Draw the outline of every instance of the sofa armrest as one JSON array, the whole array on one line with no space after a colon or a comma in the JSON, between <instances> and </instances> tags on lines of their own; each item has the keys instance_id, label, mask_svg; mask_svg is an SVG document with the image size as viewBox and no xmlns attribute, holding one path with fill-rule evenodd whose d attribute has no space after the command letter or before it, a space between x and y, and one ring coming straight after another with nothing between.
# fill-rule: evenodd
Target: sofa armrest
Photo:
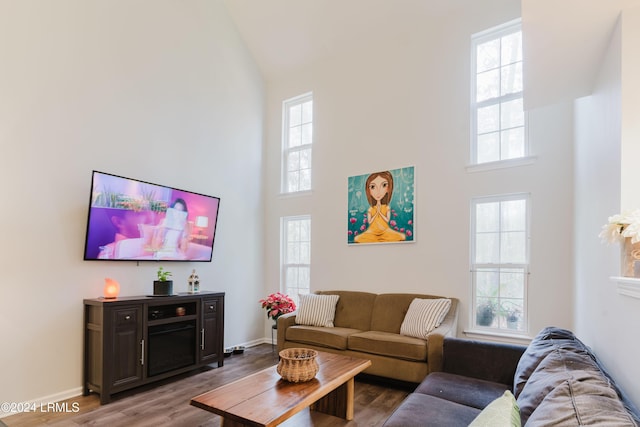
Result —
<instances>
[{"instance_id":1,"label":"sofa armrest","mask_svg":"<svg viewBox=\"0 0 640 427\"><path fill-rule=\"evenodd\" d=\"M512 387L516 368L521 357L527 347L522 345L478 341L449 337L445 337L443 344L443 371L454 374L505 384Z\"/></svg>"},{"instance_id":2,"label":"sofa armrest","mask_svg":"<svg viewBox=\"0 0 640 427\"><path fill-rule=\"evenodd\" d=\"M452 297L452 306L440 325L427 335L427 354L428 372L435 372L442 371L443 366L443 342L445 337L454 337L457 332L458 308L458 300Z\"/></svg>"},{"instance_id":3,"label":"sofa armrest","mask_svg":"<svg viewBox=\"0 0 640 427\"><path fill-rule=\"evenodd\" d=\"M280 316L277 320L277 348L278 352L284 349L284 344L286 336L286 332L287 328L295 325L295 321L297 312L295 310L294 312L285 314Z\"/></svg>"}]
</instances>

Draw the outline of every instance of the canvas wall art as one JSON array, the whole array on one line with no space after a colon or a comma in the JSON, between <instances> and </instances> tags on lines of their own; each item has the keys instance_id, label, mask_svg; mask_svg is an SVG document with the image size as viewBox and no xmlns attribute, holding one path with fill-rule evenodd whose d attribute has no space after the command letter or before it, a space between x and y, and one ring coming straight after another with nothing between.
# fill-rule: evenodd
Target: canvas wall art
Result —
<instances>
[{"instance_id":1,"label":"canvas wall art","mask_svg":"<svg viewBox=\"0 0 640 427\"><path fill-rule=\"evenodd\" d=\"M397 243L415 242L415 202L414 198L415 184L414 166L397 169L376 172L348 177L348 225L347 238L348 244Z\"/></svg>"}]
</instances>

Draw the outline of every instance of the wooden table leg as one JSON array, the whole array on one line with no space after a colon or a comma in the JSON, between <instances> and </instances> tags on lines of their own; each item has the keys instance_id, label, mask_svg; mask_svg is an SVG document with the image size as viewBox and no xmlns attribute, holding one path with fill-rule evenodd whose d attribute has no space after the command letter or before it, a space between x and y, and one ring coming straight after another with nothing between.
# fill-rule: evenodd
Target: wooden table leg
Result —
<instances>
[{"instance_id":1,"label":"wooden table leg","mask_svg":"<svg viewBox=\"0 0 640 427\"><path fill-rule=\"evenodd\" d=\"M354 378L349 379L344 385L346 389L346 397L345 395L346 403L346 414L345 419L351 421L354 417L354 405L355 387L355 383Z\"/></svg>"},{"instance_id":2,"label":"wooden table leg","mask_svg":"<svg viewBox=\"0 0 640 427\"><path fill-rule=\"evenodd\" d=\"M354 400L355 382L353 377L345 383L316 402L309 407L315 411L324 413L342 418L351 421L354 417Z\"/></svg>"},{"instance_id":3,"label":"wooden table leg","mask_svg":"<svg viewBox=\"0 0 640 427\"><path fill-rule=\"evenodd\" d=\"M220 426L223 427L246 427L247 425L248 424L241 423L236 421L232 419L224 418L226 417L221 416L221 421Z\"/></svg>"}]
</instances>

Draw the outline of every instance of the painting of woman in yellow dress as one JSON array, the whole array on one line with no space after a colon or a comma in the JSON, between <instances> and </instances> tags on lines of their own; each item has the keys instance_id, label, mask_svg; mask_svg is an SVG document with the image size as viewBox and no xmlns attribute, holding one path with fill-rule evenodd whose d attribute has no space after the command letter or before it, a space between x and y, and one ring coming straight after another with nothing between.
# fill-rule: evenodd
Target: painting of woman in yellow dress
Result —
<instances>
[{"instance_id":1,"label":"painting of woman in yellow dress","mask_svg":"<svg viewBox=\"0 0 640 427\"><path fill-rule=\"evenodd\" d=\"M350 195L348 243L357 243L403 242L413 240L413 168L405 168L397 170L376 172L368 175L364 183L364 188L359 189L355 188L365 177L351 177L350 182ZM394 174L401 179L400 185L401 195L393 206L391 202L394 194ZM367 206L364 201L362 189L367 201Z\"/></svg>"}]
</instances>

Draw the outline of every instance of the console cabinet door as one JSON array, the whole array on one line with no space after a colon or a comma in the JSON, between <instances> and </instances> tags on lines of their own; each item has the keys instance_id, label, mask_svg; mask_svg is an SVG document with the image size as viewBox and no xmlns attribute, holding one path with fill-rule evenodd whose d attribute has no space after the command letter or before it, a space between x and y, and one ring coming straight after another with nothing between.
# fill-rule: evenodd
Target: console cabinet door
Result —
<instances>
[{"instance_id":1,"label":"console cabinet door","mask_svg":"<svg viewBox=\"0 0 640 427\"><path fill-rule=\"evenodd\" d=\"M137 305L133 306L121 307L112 310L112 317L113 333L111 337L112 342L110 356L111 362L106 364L111 367L111 386L114 391L118 388L125 386L130 387L137 382L141 382L143 378L143 369L142 371L144 344L142 334L142 305Z\"/></svg>"},{"instance_id":2,"label":"console cabinet door","mask_svg":"<svg viewBox=\"0 0 640 427\"><path fill-rule=\"evenodd\" d=\"M208 299L203 301L203 313L201 334L200 359L202 363L212 363L218 360L218 365L222 367L222 360L223 356L222 349L222 323L223 301L220 297L215 299Z\"/></svg>"}]
</instances>

